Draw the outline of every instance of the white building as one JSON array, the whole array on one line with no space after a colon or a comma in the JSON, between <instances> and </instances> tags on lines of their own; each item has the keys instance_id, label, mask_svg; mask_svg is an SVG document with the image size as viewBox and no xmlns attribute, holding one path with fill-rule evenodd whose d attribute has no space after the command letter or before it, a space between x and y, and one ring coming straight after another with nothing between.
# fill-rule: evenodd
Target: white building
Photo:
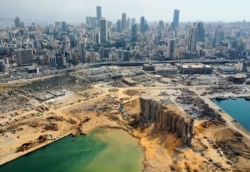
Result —
<instances>
[{"instance_id":1,"label":"white building","mask_svg":"<svg viewBox=\"0 0 250 172\"><path fill-rule=\"evenodd\" d=\"M155 71L157 75L165 76L169 76L176 75L178 72L178 68L175 66L173 66L169 64L167 65L159 65L155 67Z\"/></svg>"}]
</instances>

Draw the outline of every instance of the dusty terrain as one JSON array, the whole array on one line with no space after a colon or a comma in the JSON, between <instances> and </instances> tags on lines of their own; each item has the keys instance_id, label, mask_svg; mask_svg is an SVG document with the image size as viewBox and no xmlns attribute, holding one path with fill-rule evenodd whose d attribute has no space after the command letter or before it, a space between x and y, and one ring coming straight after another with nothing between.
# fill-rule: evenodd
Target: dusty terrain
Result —
<instances>
[{"instance_id":1,"label":"dusty terrain","mask_svg":"<svg viewBox=\"0 0 250 172\"><path fill-rule=\"evenodd\" d=\"M37 149L70 134L86 134L95 128L102 127L107 127L122 128L138 139L138 141L145 151L144 171L148 172L183 171L250 171L249 133L231 122L232 120L228 115L223 114L226 123L222 125L206 120L195 120L193 141L191 147L183 147L180 142L180 139L173 134L156 130L153 123L146 127L133 127L128 125L140 116L140 103L139 99L140 95L145 93L158 94L163 91L169 92L169 95L172 94L171 90L166 88L146 88L142 87L112 88L104 84L96 84L91 88L74 93L69 91L65 96L42 102L33 102L35 108L29 111L19 110L16 116L9 116L10 113L3 114L0 120L4 125L0 128L1 133L0 142L0 164L3 164L14 159ZM234 153L229 154L230 147L241 151L237 157ZM209 99L203 98L208 104L218 109L218 107L214 106ZM169 99L173 100L174 96L169 96Z\"/></svg>"}]
</instances>

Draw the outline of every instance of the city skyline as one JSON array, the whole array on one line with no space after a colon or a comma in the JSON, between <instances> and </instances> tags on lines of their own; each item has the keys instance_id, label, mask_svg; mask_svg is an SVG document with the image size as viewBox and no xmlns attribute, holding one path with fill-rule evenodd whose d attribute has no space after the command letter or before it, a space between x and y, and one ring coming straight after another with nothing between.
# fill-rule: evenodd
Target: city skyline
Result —
<instances>
[{"instance_id":1,"label":"city skyline","mask_svg":"<svg viewBox=\"0 0 250 172\"><path fill-rule=\"evenodd\" d=\"M120 18L121 14L125 12L128 18L136 18L136 22L138 23L141 16L145 16L149 22L161 20L168 22L172 22L173 10L176 9L180 10L180 22L197 21L203 21L207 22L212 21L223 21L227 22L247 20L248 21L246 14L248 13L248 7L250 6L250 2L245 0L240 3L234 0L220 0L219 2L216 0L204 1L196 0L184 1L178 0L174 1L166 0L158 0L157 2L152 0L147 0L147 2L142 4L142 0L95 0L91 1L83 0L56 0L52 1L46 0L18 0L20 1L12 0L0 0L2 8L0 15L3 18L13 19L17 16L19 16L21 20L26 21L43 22L50 23L56 21L66 21L74 23L84 23L86 16L96 16L96 6L101 6L102 10L102 16L110 21L115 22Z\"/></svg>"}]
</instances>

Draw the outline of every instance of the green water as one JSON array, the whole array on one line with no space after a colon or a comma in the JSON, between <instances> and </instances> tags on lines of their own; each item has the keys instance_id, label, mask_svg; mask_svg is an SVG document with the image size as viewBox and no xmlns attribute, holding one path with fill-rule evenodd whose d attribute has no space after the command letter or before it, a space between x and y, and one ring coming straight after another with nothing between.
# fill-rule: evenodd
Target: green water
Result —
<instances>
[{"instance_id":1,"label":"green water","mask_svg":"<svg viewBox=\"0 0 250 172\"><path fill-rule=\"evenodd\" d=\"M218 100L214 100L215 103L231 116L238 122L246 129L249 131L250 131L250 101L247 101L243 98L239 98L234 100L231 99L219 101Z\"/></svg>"},{"instance_id":2,"label":"green water","mask_svg":"<svg viewBox=\"0 0 250 172\"><path fill-rule=\"evenodd\" d=\"M143 151L135 139L123 130L98 129L88 134L90 135L73 137L69 136L56 142L20 158L0 167L0 172L70 172L138 172L142 171Z\"/></svg>"}]
</instances>

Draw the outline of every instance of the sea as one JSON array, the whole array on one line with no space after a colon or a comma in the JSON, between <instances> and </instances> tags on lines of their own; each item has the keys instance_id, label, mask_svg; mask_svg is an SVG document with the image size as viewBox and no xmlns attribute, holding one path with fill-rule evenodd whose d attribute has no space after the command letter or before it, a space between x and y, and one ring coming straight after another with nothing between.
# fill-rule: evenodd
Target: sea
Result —
<instances>
[{"instance_id":1,"label":"sea","mask_svg":"<svg viewBox=\"0 0 250 172\"><path fill-rule=\"evenodd\" d=\"M239 98L235 99L219 100L214 100L214 101L220 108L226 112L245 128L246 130L250 131L250 101L248 101L243 98Z\"/></svg>"},{"instance_id":2,"label":"sea","mask_svg":"<svg viewBox=\"0 0 250 172\"><path fill-rule=\"evenodd\" d=\"M144 153L137 140L124 131L119 129L102 129L93 130L90 134L83 136L80 135L75 137L68 136L49 145L4 165L0 167L0 172L71 172L140 172L143 168Z\"/></svg>"}]
</instances>

